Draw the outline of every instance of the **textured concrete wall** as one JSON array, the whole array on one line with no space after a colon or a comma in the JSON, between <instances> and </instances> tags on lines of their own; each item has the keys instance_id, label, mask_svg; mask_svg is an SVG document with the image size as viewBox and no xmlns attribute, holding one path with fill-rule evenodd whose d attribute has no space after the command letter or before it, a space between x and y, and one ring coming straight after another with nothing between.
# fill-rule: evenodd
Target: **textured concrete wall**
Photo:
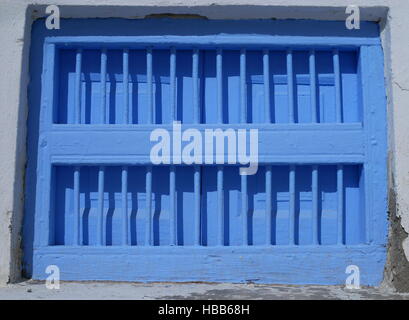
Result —
<instances>
[{"instance_id":1,"label":"textured concrete wall","mask_svg":"<svg viewBox=\"0 0 409 320\"><path fill-rule=\"evenodd\" d=\"M390 194L391 240L385 279L400 290L409 289L409 241L408 237L409 227L409 145L406 139L409 135L409 111L406 105L409 101L409 30L409 2L405 0L256 0L195 0L189 1L167 0L141 0L136 2L131 0L62 0L46 1L2 0L0 4L0 38L2 46L0 53L2 68L0 75L0 182L0 284L16 280L20 275L20 244L21 224L23 213L23 198L27 104L28 62L28 53L30 41L30 27L33 19L44 16L47 4L55 4L60 6L61 16L68 18L102 17L143 18L148 15L171 14L198 15L213 19L253 19L257 18L339 20L345 20L345 7L349 4L358 5L361 9L361 20L380 21L385 55L385 75L387 79L390 165Z\"/></svg>"},{"instance_id":2,"label":"textured concrete wall","mask_svg":"<svg viewBox=\"0 0 409 320\"><path fill-rule=\"evenodd\" d=\"M23 211L23 185L24 177L27 98L28 71L27 64L30 39L25 29L26 17L25 6L17 1L3 1L0 5L0 42L2 46L0 53L1 68L0 77L0 199L0 284L18 279L20 272L20 242Z\"/></svg>"}]
</instances>

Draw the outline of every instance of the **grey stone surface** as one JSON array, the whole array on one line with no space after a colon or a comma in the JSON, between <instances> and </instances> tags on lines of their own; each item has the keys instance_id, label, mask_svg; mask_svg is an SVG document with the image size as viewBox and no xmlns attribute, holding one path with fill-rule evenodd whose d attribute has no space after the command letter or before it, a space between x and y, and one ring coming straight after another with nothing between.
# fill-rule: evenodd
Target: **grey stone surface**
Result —
<instances>
[{"instance_id":1,"label":"grey stone surface","mask_svg":"<svg viewBox=\"0 0 409 320\"><path fill-rule=\"evenodd\" d=\"M362 288L358 290L353 290L340 286L311 286L264 285L256 284L207 283L145 283L91 282L60 282L60 289L47 289L44 281L28 281L9 285L0 289L0 299L10 300L47 299L54 300L89 299L93 300L114 299L163 299L167 300L182 299L202 299L206 300L221 299L235 300L240 299L264 299L271 300L304 299L310 300L325 299L359 300L378 299L409 300L409 294L398 293L388 288Z\"/></svg>"}]
</instances>

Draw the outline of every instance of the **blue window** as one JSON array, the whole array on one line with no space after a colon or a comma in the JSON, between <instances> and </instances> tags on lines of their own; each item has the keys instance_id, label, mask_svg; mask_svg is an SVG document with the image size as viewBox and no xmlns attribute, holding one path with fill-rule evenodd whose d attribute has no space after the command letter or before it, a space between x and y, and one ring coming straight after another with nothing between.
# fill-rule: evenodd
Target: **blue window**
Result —
<instances>
[{"instance_id":1,"label":"blue window","mask_svg":"<svg viewBox=\"0 0 409 320\"><path fill-rule=\"evenodd\" d=\"M32 253L26 252L26 270L33 278L44 279L46 265L57 264L65 280L237 281L334 284L345 283L345 267L356 264L361 270L361 283L372 285L381 282L385 257L386 225L386 145L385 94L383 80L383 56L376 24L365 23L357 35L348 34L341 23L322 22L210 21L170 21L152 20L121 23L109 21L116 34L98 34L94 27L103 22L90 20L90 31L82 30L83 22L67 22L68 34L49 34L40 27L37 36L43 43L42 84L32 79L41 93L41 111L38 118L33 110L30 116L31 134L38 161L29 165L28 188L36 183L35 196L29 194L26 204L26 245L30 240L30 228L34 231ZM171 129L173 121L180 121L183 128L194 128L203 133L206 129L258 129L259 168L255 175L241 176L237 165L153 165L150 160L150 133L157 128ZM153 32L147 34L130 35L124 31L124 25ZM286 35L262 31L274 27L287 28ZM31 62L42 53L39 47L33 49ZM37 94L31 94L31 103L35 104ZM185 28L195 31L186 35Z\"/></svg>"}]
</instances>

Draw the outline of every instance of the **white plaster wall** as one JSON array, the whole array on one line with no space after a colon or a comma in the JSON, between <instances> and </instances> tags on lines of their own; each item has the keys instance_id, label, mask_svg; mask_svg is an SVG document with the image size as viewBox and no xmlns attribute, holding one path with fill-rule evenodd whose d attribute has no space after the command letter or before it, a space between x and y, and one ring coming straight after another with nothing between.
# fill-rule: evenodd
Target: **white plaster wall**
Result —
<instances>
[{"instance_id":1,"label":"white plaster wall","mask_svg":"<svg viewBox=\"0 0 409 320\"><path fill-rule=\"evenodd\" d=\"M5 284L8 280L15 281L19 276L19 239L23 209L23 182L24 178L27 100L27 78L28 52L30 40L30 27L32 20L45 15L45 7L50 4L60 5L61 17L73 18L90 17L109 17L142 18L149 14L169 13L202 15L212 19L293 18L331 20L345 20L345 8L348 4L360 6L362 20L381 21L385 27L382 32L385 55L388 98L389 144L391 155L390 167L396 190L398 211L403 228L409 233L409 140L409 78L409 1L405 0L240 0L141 0L137 1L123 0L0 0L0 59L1 63L0 82L0 284ZM404 243L406 255L409 259L409 238Z\"/></svg>"}]
</instances>

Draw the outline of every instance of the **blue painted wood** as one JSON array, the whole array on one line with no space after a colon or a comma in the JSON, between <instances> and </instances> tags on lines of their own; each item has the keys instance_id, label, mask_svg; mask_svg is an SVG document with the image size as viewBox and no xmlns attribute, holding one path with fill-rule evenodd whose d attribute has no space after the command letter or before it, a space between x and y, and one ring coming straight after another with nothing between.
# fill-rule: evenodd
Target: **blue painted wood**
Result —
<instances>
[{"instance_id":1,"label":"blue painted wood","mask_svg":"<svg viewBox=\"0 0 409 320\"><path fill-rule=\"evenodd\" d=\"M295 214L296 216L295 199L295 174L296 174L295 170L295 166L291 165L293 166L290 166L289 175L289 245L295 245L296 243L295 218L296 220Z\"/></svg>"},{"instance_id":2,"label":"blue painted wood","mask_svg":"<svg viewBox=\"0 0 409 320\"><path fill-rule=\"evenodd\" d=\"M107 51L106 49L102 49L101 54L101 73L100 71L101 77L100 91L101 93L101 107L100 112L101 120L101 124L103 124L107 123L107 119L106 100L106 79L107 59Z\"/></svg>"},{"instance_id":3,"label":"blue painted wood","mask_svg":"<svg viewBox=\"0 0 409 320\"><path fill-rule=\"evenodd\" d=\"M335 83L335 92L336 114L336 122L339 122L338 123L342 122L342 104L341 81L340 68L339 53L338 49L334 49L333 54L334 73Z\"/></svg>"},{"instance_id":4,"label":"blue painted wood","mask_svg":"<svg viewBox=\"0 0 409 320\"><path fill-rule=\"evenodd\" d=\"M293 63L293 55L292 50L287 50L287 77L288 99L288 121L289 123L293 123L295 122L294 115L294 84Z\"/></svg>"},{"instance_id":5,"label":"blue painted wood","mask_svg":"<svg viewBox=\"0 0 409 320\"><path fill-rule=\"evenodd\" d=\"M265 118L265 122L267 123L271 123L271 110L270 89L270 68L269 61L270 59L268 50L263 50L263 72L264 92L264 96Z\"/></svg>"},{"instance_id":6,"label":"blue painted wood","mask_svg":"<svg viewBox=\"0 0 409 320\"><path fill-rule=\"evenodd\" d=\"M218 49L216 55L216 64L217 92L217 118L219 124L223 123L223 70L223 53L221 49Z\"/></svg>"},{"instance_id":7,"label":"blue painted wood","mask_svg":"<svg viewBox=\"0 0 409 320\"><path fill-rule=\"evenodd\" d=\"M217 205L218 227L218 243L221 247L225 245L225 222L224 215L225 211L224 204L224 171L223 166L218 166L217 169Z\"/></svg>"},{"instance_id":8,"label":"blue painted wood","mask_svg":"<svg viewBox=\"0 0 409 320\"><path fill-rule=\"evenodd\" d=\"M319 245L320 243L319 228L319 214L318 201L319 203L318 194L318 166L314 165L313 167L312 165L312 241L313 245Z\"/></svg>"},{"instance_id":9,"label":"blue painted wood","mask_svg":"<svg viewBox=\"0 0 409 320\"><path fill-rule=\"evenodd\" d=\"M177 120L176 116L177 114L176 95L176 51L174 47L172 47L170 51L170 104L171 118L172 122Z\"/></svg>"},{"instance_id":10,"label":"blue painted wood","mask_svg":"<svg viewBox=\"0 0 409 320\"><path fill-rule=\"evenodd\" d=\"M304 49L312 46L320 48L327 47L340 47L345 49L349 49L364 45L380 45L380 38L371 39L367 38L363 39L351 37L333 37L311 38L292 36L244 35L238 35L234 36L230 35L191 36L187 44L186 37L178 36L166 35L168 36L140 36L136 37L128 36L118 36L114 38L101 36L81 37L50 37L45 40L49 43L60 44L66 47L72 46L75 47L79 45L90 48L94 48L98 47L102 44L114 47L121 47L125 44L131 43L133 47L139 48L154 44L160 48L165 48L169 49L172 46L180 46L189 48L193 45L205 48L214 48L214 46L232 48L239 48L243 46L260 49L266 46L283 49L290 43L297 49Z\"/></svg>"},{"instance_id":11,"label":"blue painted wood","mask_svg":"<svg viewBox=\"0 0 409 320\"><path fill-rule=\"evenodd\" d=\"M339 245L345 244L344 243L344 177L343 166L338 164L337 169L337 196L338 194L337 201L337 214L338 220L337 225L337 241Z\"/></svg>"},{"instance_id":12,"label":"blue painted wood","mask_svg":"<svg viewBox=\"0 0 409 320\"><path fill-rule=\"evenodd\" d=\"M387 209L387 154L385 151L387 148L386 94L384 85L383 60L383 54L381 46L362 46L361 51L359 65L360 76L361 94L365 118L364 123L366 127L366 144L371 146L366 152L364 165L363 182L366 191L364 195L364 202L365 217L364 221L366 233L366 243L385 244L387 240L387 217L384 213Z\"/></svg>"},{"instance_id":13,"label":"blue painted wood","mask_svg":"<svg viewBox=\"0 0 409 320\"><path fill-rule=\"evenodd\" d=\"M121 196L122 216L122 245L128 245L129 241L128 238L128 218L129 220L128 213L128 167L124 166L123 168L122 166L122 174L121 181L122 185L121 192Z\"/></svg>"},{"instance_id":14,"label":"blue painted wood","mask_svg":"<svg viewBox=\"0 0 409 320\"><path fill-rule=\"evenodd\" d=\"M241 193L234 181L240 182L237 176L240 169L236 166L221 167L225 172L223 179L229 183L223 186L224 194L233 197L230 204L225 208L223 217L227 225L237 223L249 232L249 243L253 245L264 245L266 241L266 211L269 194L268 181L264 172L269 168L276 184L270 183L271 194L275 197L271 205L278 208L272 210L274 225L281 223L289 224L291 219L289 208L292 196L289 191L289 177L282 177L285 166L263 166L259 168L260 173L253 177L248 177L243 189L247 189L247 198L245 192ZM124 236L124 181L124 172L128 171L129 181L136 178L135 173L144 166L127 166L125 171L123 166L105 166L105 179L111 183L104 188L104 206L107 221L104 228L108 244L122 245ZM99 213L98 193L99 167L84 165L81 169L81 205L85 213L82 220L84 227L83 232L87 234L85 243L97 244L99 235L97 234ZM73 244L75 222L68 213L63 213L70 209L74 197L73 190L72 169L68 166L58 166L56 181L64 181L64 184L56 185L56 210L62 213L55 222L58 236L55 244ZM311 166L296 166L297 174L295 181L295 199L299 198L301 202L299 209L294 210L300 217L296 219L296 234L300 239L301 244L311 244L313 233L309 230L316 218L307 211L314 195L307 177L311 175ZM194 182L194 170L189 171L188 167L175 167L175 173L179 178L175 185L178 200L176 206L179 212L177 222L179 230L185 228L184 222L191 227L196 223L191 210L185 211L183 203L193 204L196 200ZM326 241L332 241L332 234L337 234L338 219L332 212L337 212L338 205L337 200L332 191L334 187L333 177L336 181L336 166L325 165L318 168L323 173L319 186L320 192L329 193L321 198L324 211L329 213L325 223ZM355 166L344 166L346 180L349 184L349 191L345 195L345 223L350 231L355 224L359 207L353 206L360 191L359 182L359 170L355 170ZM145 182L139 180L129 184L128 193L140 196L128 200L131 212L145 206L145 200L153 196L148 194L152 187L149 179ZM235 239L242 238L238 244L245 242L246 233L239 229L232 230L225 225L223 229L226 244L235 243ZM189 228L182 234L178 231L178 244L194 245L195 232L193 228ZM165 244L169 244L170 234L156 227L156 219L153 224L153 239L161 238ZM205 216L217 211L217 200L210 195L207 209L203 205L200 213ZM278 226L274 226L271 236L287 244L288 235ZM169 191L163 190L164 194L160 198L162 216L166 213L170 204ZM243 221L245 214L237 215L240 210L240 200L236 204L234 199L248 199L242 207L248 206L247 212L252 213ZM169 168L164 168L160 171L152 172L151 180L158 181ZM351 231L347 244L351 241L359 241L359 236L363 230ZM146 232L142 229L131 231L130 239L135 239L135 235ZM200 227L207 234L211 225L206 223ZM144 215L140 218L152 226L148 215ZM281 192L277 191L279 181L283 182ZM209 177L205 175L204 183L210 183ZM170 216L166 215L158 218L168 220ZM153 191L155 198L158 193L154 187ZM146 197L140 198L146 191ZM216 230L220 230L216 222ZM159 205L154 201L155 208ZM190 239L185 244L184 239ZM232 196L236 191L237 197ZM273 217L276 212L280 215Z\"/></svg>"},{"instance_id":15,"label":"blue painted wood","mask_svg":"<svg viewBox=\"0 0 409 320\"><path fill-rule=\"evenodd\" d=\"M249 245L249 236L248 215L248 201L247 176L242 174L241 179L241 213L243 221L243 245Z\"/></svg>"},{"instance_id":16,"label":"blue painted wood","mask_svg":"<svg viewBox=\"0 0 409 320\"><path fill-rule=\"evenodd\" d=\"M265 213L266 217L266 244L269 245L275 244L272 242L276 239L273 239L273 229L272 222L273 218L272 203L273 202L272 195L272 170L271 166L266 166L265 173L265 177L266 203Z\"/></svg>"},{"instance_id":17,"label":"blue painted wood","mask_svg":"<svg viewBox=\"0 0 409 320\"><path fill-rule=\"evenodd\" d=\"M309 61L310 83L310 88L311 110L311 120L312 124L317 122L317 86L316 61L315 50L310 50L309 57Z\"/></svg>"},{"instance_id":18,"label":"blue painted wood","mask_svg":"<svg viewBox=\"0 0 409 320\"><path fill-rule=\"evenodd\" d=\"M153 49L149 48L146 51L146 55L147 63L146 61L147 67L147 91L148 89L147 96L147 101L148 119L148 123L151 124L156 122L153 119L154 115L153 94L153 81L152 76L153 78L152 71L153 73L152 58L152 50Z\"/></svg>"},{"instance_id":19,"label":"blue painted wood","mask_svg":"<svg viewBox=\"0 0 409 320\"><path fill-rule=\"evenodd\" d=\"M145 181L146 189L146 201L145 203L147 219L146 218L145 237L145 244L147 245L151 245L153 244L152 229L153 231L152 202L152 168L151 166L147 166L146 171L146 183Z\"/></svg>"},{"instance_id":20,"label":"blue painted wood","mask_svg":"<svg viewBox=\"0 0 409 320\"><path fill-rule=\"evenodd\" d=\"M259 161L263 163L267 162L282 163L290 162L305 163L339 162L354 163L363 161L364 156L364 135L360 126L320 126L319 130L306 126L299 130L286 126L273 127L269 128L259 125L248 126L240 125L222 126L210 125L206 128L230 128L234 129L247 128L259 129ZM135 129L111 127L109 132L105 129L94 126L82 126L82 128L58 129L48 135L48 148L52 153L52 162L57 163L74 163L83 161L85 163L131 163L150 164L150 157L147 151L155 144L149 140L151 130L147 127ZM203 133L204 127L197 127ZM168 126L162 126L166 129L173 130ZM188 142L182 142L182 148ZM138 140L138 145L133 144Z\"/></svg>"},{"instance_id":21,"label":"blue painted wood","mask_svg":"<svg viewBox=\"0 0 409 320\"><path fill-rule=\"evenodd\" d=\"M383 59L377 31L365 26L354 36L345 33L339 24L307 22L301 24L253 22L189 22L197 28L188 28L173 20L164 28L161 22L139 22L144 26L151 26L152 35L130 36L124 29L116 36L95 36L108 33L99 23L91 21L92 31L64 29L61 37L47 38L49 31L34 31L33 37L44 44L43 83L39 82L39 63L32 63L33 88L30 92L30 135L38 138L29 148L38 160L29 159L28 190L36 190L36 201L28 196L26 229L32 224L36 236L33 262L27 250L24 268L36 278L44 278L44 266L53 263L62 265L63 279L162 280L245 281L257 275L257 282L294 283L344 283L346 264L358 264L363 272L362 284L378 284L382 278L386 238L386 129L382 63ZM181 120L183 129L194 128L203 133L205 129L259 129L259 171L253 176L239 176L239 166L150 166L149 151L153 145L148 138L154 128L171 129L171 120ZM33 46L34 58L43 55L36 41ZM175 27L173 36L162 35L169 26ZM288 26L272 33L266 26ZM30 247L30 232L25 231L26 248ZM139 28L132 28L136 35L143 31ZM334 26L324 31L323 25ZM281 36L285 28L289 35ZM29 215L35 211L35 221ZM80 51L81 63L76 62Z\"/></svg>"},{"instance_id":22,"label":"blue painted wood","mask_svg":"<svg viewBox=\"0 0 409 320\"><path fill-rule=\"evenodd\" d=\"M74 170L74 186L73 191L74 195L73 199L74 209L74 216L75 214L74 221L75 221L73 230L74 238L74 244L76 245L80 245L81 243L80 226L81 217L80 204L80 167L76 166Z\"/></svg>"},{"instance_id":23,"label":"blue painted wood","mask_svg":"<svg viewBox=\"0 0 409 320\"><path fill-rule=\"evenodd\" d=\"M176 245L178 244L177 240L176 221L176 189L175 191L176 185L176 173L175 166L171 166L170 169L169 175L170 175L169 179L170 183L170 196L169 194L170 200L170 209L169 216L170 214L169 221L170 235L169 237L170 241L170 245Z\"/></svg>"},{"instance_id":24,"label":"blue painted wood","mask_svg":"<svg viewBox=\"0 0 409 320\"><path fill-rule=\"evenodd\" d=\"M198 48L193 50L192 61L192 75L193 87L192 94L193 100L194 116L194 120L195 124L200 123L200 118L201 112L200 108L199 91L199 52Z\"/></svg>"},{"instance_id":25,"label":"blue painted wood","mask_svg":"<svg viewBox=\"0 0 409 320\"><path fill-rule=\"evenodd\" d=\"M123 93L124 101L124 117L123 115L124 121L123 119L124 124L128 124L129 122L129 51L128 49L124 49L123 54L123 83L124 95Z\"/></svg>"},{"instance_id":26,"label":"blue painted wood","mask_svg":"<svg viewBox=\"0 0 409 320\"><path fill-rule=\"evenodd\" d=\"M246 74L246 50L241 48L240 53L240 122L243 123L247 123L247 91L247 86L246 81L247 83Z\"/></svg>"},{"instance_id":27,"label":"blue painted wood","mask_svg":"<svg viewBox=\"0 0 409 320\"><path fill-rule=\"evenodd\" d=\"M74 123L77 124L81 123L81 71L82 51L82 49L77 49L76 54L75 75L75 119Z\"/></svg>"},{"instance_id":28,"label":"blue painted wood","mask_svg":"<svg viewBox=\"0 0 409 320\"><path fill-rule=\"evenodd\" d=\"M106 244L105 243L105 234L104 229L105 223L104 200L104 196L105 174L105 167L101 166L100 165L98 172L98 214L97 235L97 244L101 246Z\"/></svg>"},{"instance_id":29,"label":"blue painted wood","mask_svg":"<svg viewBox=\"0 0 409 320\"><path fill-rule=\"evenodd\" d=\"M201 170L200 166L195 166L194 170L194 184L195 204L194 208L195 224L195 245L197 246L201 245L201 187L200 189L201 181Z\"/></svg>"},{"instance_id":30,"label":"blue painted wood","mask_svg":"<svg viewBox=\"0 0 409 320\"><path fill-rule=\"evenodd\" d=\"M102 280L133 281L137 279L144 282L151 282L153 278L159 281L170 281L174 282L195 281L230 282L247 282L281 284L317 284L340 285L345 283L345 268L350 264L359 265L361 273L361 285L377 286L382 280L384 265L385 248L381 246L297 246L241 247L234 246L226 247L199 247L191 248L179 246L175 247L158 247L154 248L134 247L110 247L106 248L84 247L81 255L77 254L77 247L47 247L36 251L33 278L45 280L48 275L43 271L49 263L60 265L61 279L72 280ZM270 266L269 270L264 266Z\"/></svg>"},{"instance_id":31,"label":"blue painted wood","mask_svg":"<svg viewBox=\"0 0 409 320\"><path fill-rule=\"evenodd\" d=\"M192 93L196 95L193 83L193 66L183 64L174 70L179 76L179 97L176 102L167 98L171 86L173 88L166 68L170 68L170 50L148 50L147 63L132 63L129 70L131 81L130 92L133 115L132 124L147 124L155 112L155 123L170 123L175 102L179 105L178 117L185 123L196 123L195 105L193 109L187 106L192 103ZM264 105L269 98L262 90L265 78L262 59L263 51L250 51L245 60L249 60L245 69L248 74L250 95L243 93L244 98L240 96L241 102L237 100L237 96L234 92L241 89L237 88L240 50L225 50L223 59L219 54L219 63L225 60L225 72L220 70L219 78L225 73L227 77L227 86L219 80L218 89L214 88L214 77L212 73L215 51L207 50L202 53L204 58L200 65L204 72L203 87L205 123L216 123L223 112L224 121L230 123L240 123L240 117L236 105L246 101L247 113L247 121L251 123L265 123L265 116L260 109L263 102L260 98L264 96ZM285 98L288 79L276 66L284 63L283 51L271 51L270 58L274 63L272 73L274 100L273 106L269 109L274 116L274 123L290 123L289 117L297 116L294 122L303 123L314 122L314 112L307 98L313 91L309 89L311 78L304 70L308 63L304 58L309 52L295 51L293 78L288 87L293 93L288 98L290 104L294 104L297 110L289 109ZM82 50L86 66L83 73L82 96L82 116L86 124L100 123L99 100L99 88L93 84L94 80L100 82L99 68L95 58L95 50ZM329 52L318 50L316 57L318 68L317 81L320 100L320 122L336 122L336 110L335 105L333 63L328 60ZM345 103L343 113L346 122L361 122L360 109L357 105L357 74L353 70L355 63L357 52L341 52L342 67L345 71L342 76L342 99ZM108 79L112 93L107 101L109 112L109 124L122 124L121 120L128 110L121 100L125 99L123 88L119 88L118 83L123 82L123 70L117 64L119 57L118 50L108 50L109 61L108 66ZM68 83L60 87L61 110L57 110L57 124L75 123L71 119L73 104L69 98L71 94L70 65L75 63L72 50L63 49L60 58L65 61L60 79L68 78ZM181 61L185 61L194 52L189 50L178 50L174 57L178 56ZM144 50L129 50L132 60L140 60ZM215 90L220 90L222 95L216 99L214 95ZM154 97L149 94L154 85L157 89ZM155 60L156 67L152 69L152 60ZM223 104L223 108L215 109L218 104ZM311 114L303 111L310 110Z\"/></svg>"}]
</instances>

